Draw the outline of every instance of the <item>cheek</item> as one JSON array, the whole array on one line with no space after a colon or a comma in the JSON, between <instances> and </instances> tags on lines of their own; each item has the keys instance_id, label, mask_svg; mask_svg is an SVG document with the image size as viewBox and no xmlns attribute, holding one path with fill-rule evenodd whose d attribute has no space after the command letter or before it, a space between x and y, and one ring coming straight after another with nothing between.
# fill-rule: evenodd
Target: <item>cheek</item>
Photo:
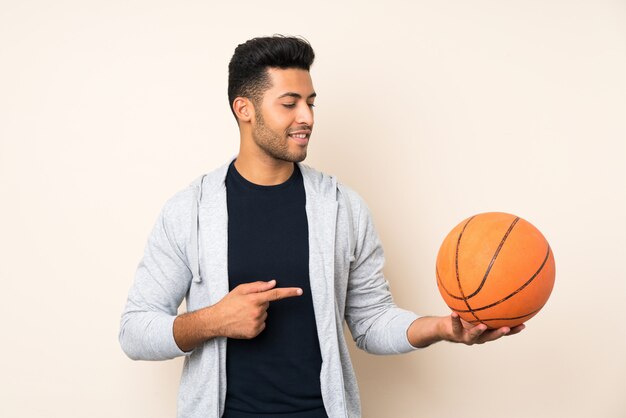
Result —
<instances>
[{"instance_id":1,"label":"cheek","mask_svg":"<svg viewBox=\"0 0 626 418\"><path fill-rule=\"evenodd\" d=\"M286 136L286 133L290 125L289 124L279 123L275 123L271 125L267 125L267 126L275 135L280 136Z\"/></svg>"},{"instance_id":2,"label":"cheek","mask_svg":"<svg viewBox=\"0 0 626 418\"><path fill-rule=\"evenodd\" d=\"M292 125L293 121L292 115L290 114L290 110L284 109L280 109L270 114L264 114L265 118L265 124L274 131L283 133Z\"/></svg>"}]
</instances>

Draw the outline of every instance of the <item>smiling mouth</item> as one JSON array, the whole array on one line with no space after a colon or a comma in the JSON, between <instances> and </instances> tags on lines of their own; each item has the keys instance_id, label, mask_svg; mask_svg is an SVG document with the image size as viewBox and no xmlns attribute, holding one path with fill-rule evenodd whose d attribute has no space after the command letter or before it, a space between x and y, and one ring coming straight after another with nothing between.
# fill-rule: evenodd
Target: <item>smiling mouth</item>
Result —
<instances>
[{"instance_id":1,"label":"smiling mouth","mask_svg":"<svg viewBox=\"0 0 626 418\"><path fill-rule=\"evenodd\" d=\"M306 146L308 143L310 138L311 132L311 130L299 130L289 133L288 135L293 141L302 146Z\"/></svg>"},{"instance_id":2,"label":"smiling mouth","mask_svg":"<svg viewBox=\"0 0 626 418\"><path fill-rule=\"evenodd\" d=\"M292 133L292 134L287 135L293 138L300 139L307 139L310 137L310 133Z\"/></svg>"}]
</instances>

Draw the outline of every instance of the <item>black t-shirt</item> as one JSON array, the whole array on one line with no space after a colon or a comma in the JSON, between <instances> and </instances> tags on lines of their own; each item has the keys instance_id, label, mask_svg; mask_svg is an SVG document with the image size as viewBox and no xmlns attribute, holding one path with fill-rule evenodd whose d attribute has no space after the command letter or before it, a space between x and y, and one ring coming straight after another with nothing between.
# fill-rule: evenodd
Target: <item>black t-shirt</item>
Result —
<instances>
[{"instance_id":1,"label":"black t-shirt","mask_svg":"<svg viewBox=\"0 0 626 418\"><path fill-rule=\"evenodd\" d=\"M232 162L226 178L228 214L228 266L230 290L243 283L275 279L278 287L299 287L303 289L303 295L270 303L265 329L254 339L228 339L226 361L227 391L224 417L239 418L258 416L274 416L278 414L283 418L311 418L326 417L321 396L320 381L321 357L309 282L308 224L305 208L306 200L302 175L295 163L293 175L284 183L274 186L259 186L248 181L239 174Z\"/></svg>"}]
</instances>

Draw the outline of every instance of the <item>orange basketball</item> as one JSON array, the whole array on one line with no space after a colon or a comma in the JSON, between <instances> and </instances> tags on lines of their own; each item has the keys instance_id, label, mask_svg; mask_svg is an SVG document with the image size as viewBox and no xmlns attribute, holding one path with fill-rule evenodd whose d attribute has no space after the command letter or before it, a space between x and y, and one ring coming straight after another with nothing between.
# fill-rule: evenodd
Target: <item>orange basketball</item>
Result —
<instances>
[{"instance_id":1,"label":"orange basketball","mask_svg":"<svg viewBox=\"0 0 626 418\"><path fill-rule=\"evenodd\" d=\"M552 251L547 241L538 229L528 222L514 215L494 212L475 215L463 221L452 230L443 241L437 257L436 266L436 274L439 291L448 306L465 320L473 324L483 323L490 328L513 327L525 322L537 314L547 301L553 288L555 277L555 264Z\"/></svg>"}]
</instances>

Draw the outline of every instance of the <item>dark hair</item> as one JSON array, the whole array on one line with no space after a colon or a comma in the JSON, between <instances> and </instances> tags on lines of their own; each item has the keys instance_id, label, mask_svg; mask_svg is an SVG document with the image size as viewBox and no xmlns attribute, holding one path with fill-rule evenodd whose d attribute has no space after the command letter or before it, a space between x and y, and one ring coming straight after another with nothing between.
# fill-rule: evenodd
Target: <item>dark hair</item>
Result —
<instances>
[{"instance_id":1,"label":"dark hair","mask_svg":"<svg viewBox=\"0 0 626 418\"><path fill-rule=\"evenodd\" d=\"M235 97L246 97L252 100L255 105L260 103L264 92L271 87L271 82L267 72L267 68L296 68L309 71L315 56L311 45L303 38L276 35L271 37L257 37L237 46L229 65L228 93L229 105L234 115L232 105Z\"/></svg>"}]
</instances>

